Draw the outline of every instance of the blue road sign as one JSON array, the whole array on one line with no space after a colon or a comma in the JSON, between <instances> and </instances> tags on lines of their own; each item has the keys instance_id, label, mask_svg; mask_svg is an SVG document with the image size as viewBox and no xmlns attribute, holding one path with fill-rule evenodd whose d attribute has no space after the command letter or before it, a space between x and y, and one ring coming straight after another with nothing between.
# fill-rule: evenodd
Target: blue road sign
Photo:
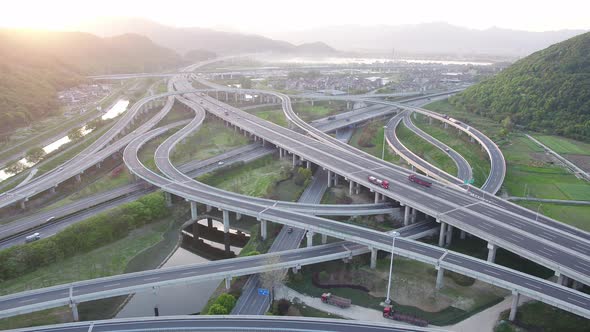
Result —
<instances>
[{"instance_id":1,"label":"blue road sign","mask_svg":"<svg viewBox=\"0 0 590 332\"><path fill-rule=\"evenodd\" d=\"M267 289L262 288L258 288L258 294L261 295L265 296L269 296L269 290Z\"/></svg>"}]
</instances>

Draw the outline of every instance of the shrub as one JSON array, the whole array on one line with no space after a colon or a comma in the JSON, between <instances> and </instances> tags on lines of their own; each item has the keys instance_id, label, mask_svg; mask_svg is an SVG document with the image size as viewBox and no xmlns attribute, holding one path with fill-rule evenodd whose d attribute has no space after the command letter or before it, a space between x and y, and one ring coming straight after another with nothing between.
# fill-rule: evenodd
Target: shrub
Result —
<instances>
[{"instance_id":1,"label":"shrub","mask_svg":"<svg viewBox=\"0 0 590 332\"><path fill-rule=\"evenodd\" d=\"M225 315L229 314L229 312L226 308L219 304L215 303L210 307L207 314L210 315Z\"/></svg>"},{"instance_id":2,"label":"shrub","mask_svg":"<svg viewBox=\"0 0 590 332\"><path fill-rule=\"evenodd\" d=\"M232 295L225 293L219 296L214 303L214 304L218 304L225 308L229 314L236 304L236 298Z\"/></svg>"}]
</instances>

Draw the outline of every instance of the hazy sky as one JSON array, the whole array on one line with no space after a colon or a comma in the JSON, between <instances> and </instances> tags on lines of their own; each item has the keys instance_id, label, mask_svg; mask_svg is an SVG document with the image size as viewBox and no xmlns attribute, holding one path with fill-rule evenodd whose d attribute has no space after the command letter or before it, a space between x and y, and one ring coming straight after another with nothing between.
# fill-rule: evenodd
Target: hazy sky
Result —
<instances>
[{"instance_id":1,"label":"hazy sky","mask_svg":"<svg viewBox=\"0 0 590 332\"><path fill-rule=\"evenodd\" d=\"M363 25L382 24L390 25L442 21L461 26L480 29L493 26L534 31L565 29L590 29L590 0L562 0L558 1L538 0L411 0L404 1L382 0L221 0L202 1L198 0L131 1L125 0L1 0L0 26L59 29L71 29L81 21L107 16L143 17L169 25L178 26L197 26L257 33L296 30L328 25L357 24Z\"/></svg>"}]
</instances>

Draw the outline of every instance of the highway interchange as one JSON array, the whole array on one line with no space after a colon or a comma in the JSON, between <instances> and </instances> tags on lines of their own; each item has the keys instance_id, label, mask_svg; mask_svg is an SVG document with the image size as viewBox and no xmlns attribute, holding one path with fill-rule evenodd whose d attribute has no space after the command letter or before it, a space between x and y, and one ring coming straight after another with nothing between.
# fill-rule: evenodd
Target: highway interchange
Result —
<instances>
[{"instance_id":1,"label":"highway interchange","mask_svg":"<svg viewBox=\"0 0 590 332\"><path fill-rule=\"evenodd\" d=\"M389 235L298 212L295 203L269 201L236 194L210 187L194 180L170 162L169 155L177 142L199 128L207 112L225 121L238 130L255 135L267 145L273 145L291 154L294 162L308 161L328 170L331 182L336 174L370 189L375 192L435 217L442 223L447 223L542 264L587 284L590 273L588 234L546 218L537 224L531 223L532 212L523 213L523 209L491 195L483 196L473 187L468 193L456 183L452 185L436 182L432 188L426 189L409 184L406 179L409 172L367 155L327 135L299 119L292 110L289 97L279 93L242 90L241 92L267 93L281 100L284 112L291 122L308 135L302 135L270 123L200 93L183 93L190 91L183 77L170 80L169 89L175 84L182 87L178 99L195 111L195 117L183 127L158 147L155 159L163 177L146 168L137 157L138 149L151 139L166 132L171 126L151 130L159 120L146 123L106 148L100 150L128 125L140 108L134 106L116 125L117 129L109 132L109 136L80 156L81 161L98 152L96 160L108 157L107 148L119 150L125 146L124 160L130 171L149 183L188 200L247 215L292 226L354 242L339 248L346 256L352 245L367 252L368 248L391 251ZM586 295L566 287L510 270L494 264L407 239L396 242L395 253L468 275L519 292L584 316L589 317L590 300ZM106 286L93 288L93 281L77 283L65 297L64 291L42 290L35 291L34 302L17 295L0 298L0 311L5 315L14 310L32 310L33 304L42 304L48 307L74 299L78 301L104 297ZM117 278L124 287L112 287L117 294L125 294L141 288L152 287L160 282L147 282L145 276L122 275ZM494 159L503 161L503 157L493 154L498 149L488 145L492 169L486 190L495 193L503 180L505 169L494 167ZM295 267L317 259L326 260L325 255L312 251L319 246L307 249L313 253L300 261L294 256L285 258L285 265L270 267L259 261L257 269ZM368 175L378 175L393 182L393 186L388 191L367 182ZM36 194L25 189L18 194L1 196L0 201L12 202ZM215 276L214 264L193 267L199 276ZM423 113L428 112L411 106L401 106L397 103L374 101L389 106L386 112L392 112L393 106ZM472 128L464 128L484 145L490 140ZM232 265L232 276L252 273L241 273L253 262L247 261L243 268ZM166 105L156 118L168 112L174 97L168 97ZM149 272L165 281L167 275L165 269ZM51 188L57 180L53 182L36 180L36 185ZM224 87L213 87L219 90L236 92ZM68 168L78 164L64 164ZM166 282L180 282L172 278ZM232 264L232 259L221 263Z\"/></svg>"}]
</instances>

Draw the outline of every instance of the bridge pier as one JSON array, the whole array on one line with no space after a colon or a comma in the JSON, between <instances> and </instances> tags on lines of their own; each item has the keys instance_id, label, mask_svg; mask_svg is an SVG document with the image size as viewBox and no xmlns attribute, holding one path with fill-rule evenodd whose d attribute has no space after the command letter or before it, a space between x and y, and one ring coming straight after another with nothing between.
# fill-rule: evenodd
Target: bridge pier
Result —
<instances>
[{"instance_id":1,"label":"bridge pier","mask_svg":"<svg viewBox=\"0 0 590 332\"><path fill-rule=\"evenodd\" d=\"M333 173L333 175L334 185L336 186L338 185L338 181L339 175L335 173Z\"/></svg>"},{"instance_id":2,"label":"bridge pier","mask_svg":"<svg viewBox=\"0 0 590 332\"><path fill-rule=\"evenodd\" d=\"M404 226L408 226L409 225L410 209L412 208L406 205L404 207Z\"/></svg>"},{"instance_id":3,"label":"bridge pier","mask_svg":"<svg viewBox=\"0 0 590 332\"><path fill-rule=\"evenodd\" d=\"M306 161L306 168L309 169L311 168L311 162L310 161Z\"/></svg>"},{"instance_id":4,"label":"bridge pier","mask_svg":"<svg viewBox=\"0 0 590 332\"><path fill-rule=\"evenodd\" d=\"M494 263L497 249L497 246L493 244L488 242L487 246L488 250L488 254L487 259L488 262Z\"/></svg>"},{"instance_id":5,"label":"bridge pier","mask_svg":"<svg viewBox=\"0 0 590 332\"><path fill-rule=\"evenodd\" d=\"M76 182L79 182L77 183L81 182L81 174L76 174L75 176Z\"/></svg>"},{"instance_id":6,"label":"bridge pier","mask_svg":"<svg viewBox=\"0 0 590 332\"><path fill-rule=\"evenodd\" d=\"M446 223L443 222L438 220L436 221L440 223L440 228L439 239L438 243L439 247L443 247L444 246L445 234L446 227Z\"/></svg>"},{"instance_id":7,"label":"bridge pier","mask_svg":"<svg viewBox=\"0 0 590 332\"><path fill-rule=\"evenodd\" d=\"M461 230L460 235L460 239L463 240L466 238L466 232L463 230Z\"/></svg>"},{"instance_id":8,"label":"bridge pier","mask_svg":"<svg viewBox=\"0 0 590 332\"><path fill-rule=\"evenodd\" d=\"M195 221L192 225L193 238L193 242L195 245L198 244L199 234L199 225L197 221L195 219Z\"/></svg>"},{"instance_id":9,"label":"bridge pier","mask_svg":"<svg viewBox=\"0 0 590 332\"><path fill-rule=\"evenodd\" d=\"M374 202L375 204L379 203L380 199L380 193L375 191L375 197Z\"/></svg>"},{"instance_id":10,"label":"bridge pier","mask_svg":"<svg viewBox=\"0 0 590 332\"><path fill-rule=\"evenodd\" d=\"M214 227L213 226L212 218L210 217L208 217L207 220L207 226L210 228Z\"/></svg>"},{"instance_id":11,"label":"bridge pier","mask_svg":"<svg viewBox=\"0 0 590 332\"><path fill-rule=\"evenodd\" d=\"M240 220L242 218L242 214L240 213L236 213L236 220Z\"/></svg>"},{"instance_id":12,"label":"bridge pier","mask_svg":"<svg viewBox=\"0 0 590 332\"><path fill-rule=\"evenodd\" d=\"M453 226L448 224L447 223L446 238L446 245L447 247L451 245L453 232Z\"/></svg>"},{"instance_id":13,"label":"bridge pier","mask_svg":"<svg viewBox=\"0 0 590 332\"><path fill-rule=\"evenodd\" d=\"M444 129L447 129L448 127L448 123L446 122L444 122Z\"/></svg>"},{"instance_id":14,"label":"bridge pier","mask_svg":"<svg viewBox=\"0 0 590 332\"><path fill-rule=\"evenodd\" d=\"M70 305L72 312L73 320L74 322L78 322L79 320L79 314L77 306L77 303L73 301L71 301Z\"/></svg>"},{"instance_id":15,"label":"bridge pier","mask_svg":"<svg viewBox=\"0 0 590 332\"><path fill-rule=\"evenodd\" d=\"M212 206L210 205L206 205L206 212L211 212L212 208Z\"/></svg>"},{"instance_id":16,"label":"bridge pier","mask_svg":"<svg viewBox=\"0 0 590 332\"><path fill-rule=\"evenodd\" d=\"M330 188L332 184L331 181L332 183L331 179L332 181L332 173L329 169L327 172L327 176L328 180L327 187Z\"/></svg>"},{"instance_id":17,"label":"bridge pier","mask_svg":"<svg viewBox=\"0 0 590 332\"><path fill-rule=\"evenodd\" d=\"M198 212L197 207L197 203L193 201L190 202L191 214L191 220L195 221L197 220Z\"/></svg>"},{"instance_id":18,"label":"bridge pier","mask_svg":"<svg viewBox=\"0 0 590 332\"><path fill-rule=\"evenodd\" d=\"M294 154L292 156L292 167L295 168L296 168L297 164L297 156L298 155Z\"/></svg>"},{"instance_id":19,"label":"bridge pier","mask_svg":"<svg viewBox=\"0 0 590 332\"><path fill-rule=\"evenodd\" d=\"M165 197L166 205L167 207L171 207L172 205L172 196L169 192L165 192Z\"/></svg>"},{"instance_id":20,"label":"bridge pier","mask_svg":"<svg viewBox=\"0 0 590 332\"><path fill-rule=\"evenodd\" d=\"M262 240L266 240L267 238L267 221L265 220L261 220L261 236Z\"/></svg>"},{"instance_id":21,"label":"bridge pier","mask_svg":"<svg viewBox=\"0 0 590 332\"><path fill-rule=\"evenodd\" d=\"M226 290L229 290L231 286L231 277L226 277L225 280L225 286Z\"/></svg>"},{"instance_id":22,"label":"bridge pier","mask_svg":"<svg viewBox=\"0 0 590 332\"><path fill-rule=\"evenodd\" d=\"M517 309L520 297L520 293L516 292L518 291L513 291L512 293L513 297L510 311L509 318L510 321L514 321L515 317L516 317Z\"/></svg>"},{"instance_id":23,"label":"bridge pier","mask_svg":"<svg viewBox=\"0 0 590 332\"><path fill-rule=\"evenodd\" d=\"M444 268L438 266L436 267L437 271L436 284L436 289L441 289L444 285Z\"/></svg>"},{"instance_id":24,"label":"bridge pier","mask_svg":"<svg viewBox=\"0 0 590 332\"><path fill-rule=\"evenodd\" d=\"M352 180L349 180L349 195L351 196L353 193L353 188L355 184L354 183Z\"/></svg>"},{"instance_id":25,"label":"bridge pier","mask_svg":"<svg viewBox=\"0 0 590 332\"><path fill-rule=\"evenodd\" d=\"M416 222L417 214L417 210L414 208L412 208L411 221L410 223L413 224Z\"/></svg>"},{"instance_id":26,"label":"bridge pier","mask_svg":"<svg viewBox=\"0 0 590 332\"><path fill-rule=\"evenodd\" d=\"M327 235L325 234L321 234L321 242L322 244L326 244L327 242Z\"/></svg>"},{"instance_id":27,"label":"bridge pier","mask_svg":"<svg viewBox=\"0 0 590 332\"><path fill-rule=\"evenodd\" d=\"M314 233L311 231L307 231L306 238L307 236L307 246L308 248L313 246L313 239Z\"/></svg>"},{"instance_id":28,"label":"bridge pier","mask_svg":"<svg viewBox=\"0 0 590 332\"><path fill-rule=\"evenodd\" d=\"M222 211L223 219L224 233L228 233L229 231L230 222L229 219L229 212L228 210L224 210Z\"/></svg>"},{"instance_id":29,"label":"bridge pier","mask_svg":"<svg viewBox=\"0 0 590 332\"><path fill-rule=\"evenodd\" d=\"M370 261L370 267L371 269L375 269L376 268L377 258L377 249L370 247L371 256Z\"/></svg>"}]
</instances>

